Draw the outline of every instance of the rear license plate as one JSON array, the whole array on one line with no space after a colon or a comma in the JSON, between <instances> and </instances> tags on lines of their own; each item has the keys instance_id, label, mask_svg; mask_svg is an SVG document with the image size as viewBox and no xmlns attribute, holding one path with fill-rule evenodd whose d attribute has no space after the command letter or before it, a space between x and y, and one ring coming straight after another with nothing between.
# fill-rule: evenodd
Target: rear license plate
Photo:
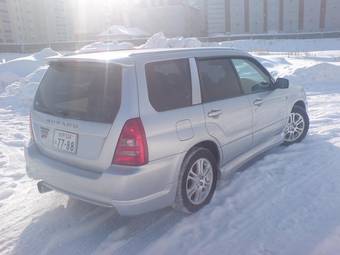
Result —
<instances>
[{"instance_id":1,"label":"rear license plate","mask_svg":"<svg viewBox=\"0 0 340 255\"><path fill-rule=\"evenodd\" d=\"M56 150L69 153L76 154L77 150L78 135L74 133L64 131L60 130L55 130L54 135L53 141L53 145Z\"/></svg>"}]
</instances>

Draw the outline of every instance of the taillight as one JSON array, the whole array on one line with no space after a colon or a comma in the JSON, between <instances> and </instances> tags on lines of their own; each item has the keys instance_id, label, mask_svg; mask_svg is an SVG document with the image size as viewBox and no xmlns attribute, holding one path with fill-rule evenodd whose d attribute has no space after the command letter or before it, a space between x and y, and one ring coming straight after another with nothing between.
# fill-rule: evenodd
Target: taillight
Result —
<instances>
[{"instance_id":1,"label":"taillight","mask_svg":"<svg viewBox=\"0 0 340 255\"><path fill-rule=\"evenodd\" d=\"M30 131L31 141L34 141L33 127L32 124L33 126L32 121L32 114L30 111L29 122L29 127Z\"/></svg>"},{"instance_id":2,"label":"taillight","mask_svg":"<svg viewBox=\"0 0 340 255\"><path fill-rule=\"evenodd\" d=\"M140 118L135 118L127 121L124 126L122 130L117 144L112 162L114 164L126 165L137 166L146 164L148 161L148 150L146 138L144 128L142 122Z\"/></svg>"}]
</instances>

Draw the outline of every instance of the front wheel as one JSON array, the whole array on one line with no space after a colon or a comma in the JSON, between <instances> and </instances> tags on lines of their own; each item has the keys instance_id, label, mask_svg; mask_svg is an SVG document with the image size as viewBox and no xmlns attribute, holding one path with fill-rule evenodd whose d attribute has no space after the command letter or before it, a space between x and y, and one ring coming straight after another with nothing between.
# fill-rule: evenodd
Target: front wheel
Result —
<instances>
[{"instance_id":1,"label":"front wheel","mask_svg":"<svg viewBox=\"0 0 340 255\"><path fill-rule=\"evenodd\" d=\"M176 201L176 208L180 210L188 213L192 213L197 211L210 202L216 188L217 174L218 173L216 160L212 153L208 149L204 148L195 148L185 159L183 163L178 186Z\"/></svg>"},{"instance_id":2,"label":"front wheel","mask_svg":"<svg viewBox=\"0 0 340 255\"><path fill-rule=\"evenodd\" d=\"M307 113L305 109L301 107L297 106L295 106L291 112L289 116L288 122L286 128L285 127L284 140L284 144L289 145L289 144L298 143L302 141L305 137L307 134L309 127L309 118Z\"/></svg>"}]
</instances>

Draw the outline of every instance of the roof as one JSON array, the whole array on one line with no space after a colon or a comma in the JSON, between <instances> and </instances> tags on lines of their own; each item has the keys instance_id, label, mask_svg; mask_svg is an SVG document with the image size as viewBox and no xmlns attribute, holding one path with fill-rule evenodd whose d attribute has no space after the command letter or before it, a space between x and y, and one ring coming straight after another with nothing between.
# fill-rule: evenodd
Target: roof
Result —
<instances>
[{"instance_id":1,"label":"roof","mask_svg":"<svg viewBox=\"0 0 340 255\"><path fill-rule=\"evenodd\" d=\"M128 50L108 51L104 51L87 53L83 53L71 55L64 56L50 59L53 61L74 60L80 61L99 62L110 62L129 65L134 63L136 59L141 59L152 58L156 56L166 56L178 58L193 57L219 56L223 53L227 56L234 55L249 56L249 54L243 51L231 48L219 47L198 47L196 48L180 48L146 49L134 49Z\"/></svg>"}]
</instances>

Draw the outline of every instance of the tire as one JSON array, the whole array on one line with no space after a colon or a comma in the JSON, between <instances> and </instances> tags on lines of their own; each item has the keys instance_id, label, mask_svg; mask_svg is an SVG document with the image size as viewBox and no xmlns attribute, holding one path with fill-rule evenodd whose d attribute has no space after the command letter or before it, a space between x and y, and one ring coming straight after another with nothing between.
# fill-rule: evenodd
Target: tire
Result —
<instances>
[{"instance_id":1,"label":"tire","mask_svg":"<svg viewBox=\"0 0 340 255\"><path fill-rule=\"evenodd\" d=\"M176 198L175 205L175 209L179 210L186 213L193 213L199 210L207 204L209 203L215 191L218 174L218 170L216 158L214 156L208 149L204 148L193 148L185 158L182 164L178 185ZM203 166L203 174L201 171L201 179L199 176L199 166ZM197 193L187 194L195 188ZM193 175L197 172L197 176ZM206 174L204 178L204 173ZM196 199L199 197L201 199ZM207 170L211 168L211 170Z\"/></svg>"},{"instance_id":2,"label":"tire","mask_svg":"<svg viewBox=\"0 0 340 255\"><path fill-rule=\"evenodd\" d=\"M284 145L288 145L301 142L306 136L309 129L309 118L307 113L305 109L299 106L294 106L291 112L291 114L289 118L289 121L285 130ZM295 123L291 125L293 118ZM298 119L302 121L299 123Z\"/></svg>"}]
</instances>

